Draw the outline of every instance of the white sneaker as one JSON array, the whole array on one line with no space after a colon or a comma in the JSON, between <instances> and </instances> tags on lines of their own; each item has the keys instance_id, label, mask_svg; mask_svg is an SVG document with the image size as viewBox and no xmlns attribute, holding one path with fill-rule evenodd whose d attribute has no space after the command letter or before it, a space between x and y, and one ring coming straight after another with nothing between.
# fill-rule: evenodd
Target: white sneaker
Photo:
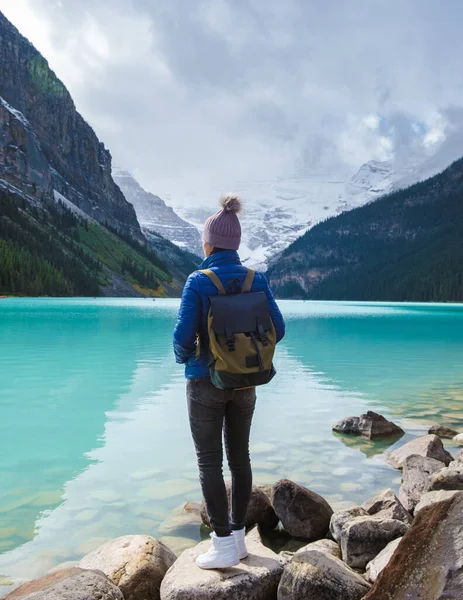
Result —
<instances>
[{"instance_id":1,"label":"white sneaker","mask_svg":"<svg viewBox=\"0 0 463 600\"><path fill-rule=\"evenodd\" d=\"M248 557L248 552L246 547L245 538L245 534L246 532L244 528L240 530L233 530L233 537L235 538L235 542L237 547L238 555L239 559L242 560Z\"/></svg>"},{"instance_id":2,"label":"white sneaker","mask_svg":"<svg viewBox=\"0 0 463 600\"><path fill-rule=\"evenodd\" d=\"M236 544L235 537L232 535L224 537L219 537L214 533L211 534L212 544L211 550L197 557L196 564L203 569L217 569L231 567L239 564L238 551Z\"/></svg>"}]
</instances>

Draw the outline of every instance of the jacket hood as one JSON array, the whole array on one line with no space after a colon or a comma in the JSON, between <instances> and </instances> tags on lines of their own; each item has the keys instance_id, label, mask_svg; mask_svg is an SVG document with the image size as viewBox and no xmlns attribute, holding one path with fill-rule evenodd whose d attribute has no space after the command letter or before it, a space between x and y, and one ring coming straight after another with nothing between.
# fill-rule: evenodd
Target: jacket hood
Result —
<instances>
[{"instance_id":1,"label":"jacket hood","mask_svg":"<svg viewBox=\"0 0 463 600\"><path fill-rule=\"evenodd\" d=\"M225 265L241 265L241 261L237 252L233 250L226 250L211 255L202 262L198 269L198 270L202 270Z\"/></svg>"}]
</instances>

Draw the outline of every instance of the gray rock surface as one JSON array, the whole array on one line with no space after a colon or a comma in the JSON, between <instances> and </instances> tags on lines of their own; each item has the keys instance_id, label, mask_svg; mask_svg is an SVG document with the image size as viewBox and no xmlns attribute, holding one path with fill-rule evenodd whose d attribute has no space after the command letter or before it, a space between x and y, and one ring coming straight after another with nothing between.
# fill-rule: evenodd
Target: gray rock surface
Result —
<instances>
[{"instance_id":1,"label":"gray rock surface","mask_svg":"<svg viewBox=\"0 0 463 600\"><path fill-rule=\"evenodd\" d=\"M251 499L247 512L245 525L248 530L258 524L261 529L266 530L272 530L277 526L279 519L276 514L269 497L261 487L253 485ZM210 528L210 523L204 500L201 505L201 516L203 523ZM230 505L231 491L231 482L226 482L228 501Z\"/></svg>"},{"instance_id":2,"label":"gray rock surface","mask_svg":"<svg viewBox=\"0 0 463 600\"><path fill-rule=\"evenodd\" d=\"M423 494L431 490L431 476L435 473L439 472L443 467L443 462L430 458L428 458L418 455L407 456L403 464L403 481L399 493L399 499L406 509L412 512Z\"/></svg>"},{"instance_id":3,"label":"gray rock surface","mask_svg":"<svg viewBox=\"0 0 463 600\"><path fill-rule=\"evenodd\" d=\"M455 437L458 433L458 432L450 428L446 427L442 425L434 425L429 428L428 433L429 434L433 434L438 436L441 438L446 438L450 439Z\"/></svg>"},{"instance_id":4,"label":"gray rock surface","mask_svg":"<svg viewBox=\"0 0 463 600\"><path fill-rule=\"evenodd\" d=\"M410 441L388 455L388 461L394 468L402 469L406 457L414 454L439 460L447 466L454 458L444 449L442 442L438 436L434 435L427 435Z\"/></svg>"},{"instance_id":5,"label":"gray rock surface","mask_svg":"<svg viewBox=\"0 0 463 600\"><path fill-rule=\"evenodd\" d=\"M372 583L374 583L382 571L388 564L401 541L403 537L399 537L391 542L371 561L367 564L366 569L365 578Z\"/></svg>"},{"instance_id":6,"label":"gray rock surface","mask_svg":"<svg viewBox=\"0 0 463 600\"><path fill-rule=\"evenodd\" d=\"M318 550L297 554L285 566L278 590L278 600L360 600L370 589L369 583L362 577L347 566L340 560Z\"/></svg>"},{"instance_id":7,"label":"gray rock surface","mask_svg":"<svg viewBox=\"0 0 463 600\"><path fill-rule=\"evenodd\" d=\"M340 542L341 538L341 533L344 525L349 521L357 517L362 516L369 516L368 512L363 508L359 506L353 506L353 507L336 512L331 516L330 524L329 528L332 536L335 542Z\"/></svg>"},{"instance_id":8,"label":"gray rock surface","mask_svg":"<svg viewBox=\"0 0 463 600\"><path fill-rule=\"evenodd\" d=\"M462 525L463 505L463 491L451 499L428 506L420 511L389 562L379 576L372 590L365 596L364 600L458 600L462 599L463 581L463 529Z\"/></svg>"},{"instance_id":9,"label":"gray rock surface","mask_svg":"<svg viewBox=\"0 0 463 600\"><path fill-rule=\"evenodd\" d=\"M76 568L70 568L53 573L39 579L24 584L6 596L4 600L125 600L122 592L101 572Z\"/></svg>"},{"instance_id":10,"label":"gray rock surface","mask_svg":"<svg viewBox=\"0 0 463 600\"><path fill-rule=\"evenodd\" d=\"M204 553L210 546L210 541L203 542L194 548L185 551L168 571L162 583L160 596L161 600L271 600L276 598L277 589L283 570L283 561L274 553L260 543L258 535L248 534L246 542L249 553L248 558L242 561L236 567L218 570L203 570L197 567L195 560L199 554Z\"/></svg>"},{"instance_id":11,"label":"gray rock surface","mask_svg":"<svg viewBox=\"0 0 463 600\"><path fill-rule=\"evenodd\" d=\"M199 534L199 530L202 523L201 508L201 504L194 502L187 502L170 513L161 524L159 528L159 536L186 535L196 532Z\"/></svg>"},{"instance_id":12,"label":"gray rock surface","mask_svg":"<svg viewBox=\"0 0 463 600\"><path fill-rule=\"evenodd\" d=\"M285 479L279 481L274 485L272 493L273 507L285 530L291 535L309 541L314 541L326 536L333 511L331 507L324 498L302 486Z\"/></svg>"},{"instance_id":13,"label":"gray rock surface","mask_svg":"<svg viewBox=\"0 0 463 600\"><path fill-rule=\"evenodd\" d=\"M372 411L367 412L359 417L348 417L343 419L333 426L333 430L340 433L359 435L370 440L387 437L396 437L404 435L405 432L398 426L381 415Z\"/></svg>"},{"instance_id":14,"label":"gray rock surface","mask_svg":"<svg viewBox=\"0 0 463 600\"><path fill-rule=\"evenodd\" d=\"M384 519L368 516L370 517L358 517L346 523L342 531L341 543L342 557L345 563L353 568L364 569L368 563L372 560L393 540L404 535L408 528L408 525L396 519Z\"/></svg>"},{"instance_id":15,"label":"gray rock surface","mask_svg":"<svg viewBox=\"0 0 463 600\"><path fill-rule=\"evenodd\" d=\"M392 489L388 488L368 500L362 504L362 508L366 510L368 514L383 518L389 518L401 520L406 523L410 523L412 519L410 514L403 505L394 493Z\"/></svg>"},{"instance_id":16,"label":"gray rock surface","mask_svg":"<svg viewBox=\"0 0 463 600\"><path fill-rule=\"evenodd\" d=\"M459 433L461 434L458 434L453 438L454 442L461 446L463 445L463 433Z\"/></svg>"},{"instance_id":17,"label":"gray rock surface","mask_svg":"<svg viewBox=\"0 0 463 600\"><path fill-rule=\"evenodd\" d=\"M341 559L341 550L339 545L334 541L325 538L325 539L318 540L310 543L296 551L295 555L306 551L317 551L336 558Z\"/></svg>"},{"instance_id":18,"label":"gray rock surface","mask_svg":"<svg viewBox=\"0 0 463 600\"><path fill-rule=\"evenodd\" d=\"M148 535L130 535L117 538L110 541L86 556L79 562L79 567L85 569L98 569L107 575L112 582L120 588L126 600L159 600L159 593L161 582L168 569L173 565L177 557L164 545Z\"/></svg>"},{"instance_id":19,"label":"gray rock surface","mask_svg":"<svg viewBox=\"0 0 463 600\"><path fill-rule=\"evenodd\" d=\"M137 240L144 241L134 208L125 198L111 177L111 155L82 116L77 111L71 96L65 86L56 76L43 57L0 12L0 63L3 67L0 89L0 94L15 112L7 111L16 118L8 119L8 134L0 139L0 170L7 170L9 183L30 194L32 185L39 199L42 193L48 194L54 189L95 220ZM0 101L0 121L6 106Z\"/></svg>"},{"instance_id":20,"label":"gray rock surface","mask_svg":"<svg viewBox=\"0 0 463 600\"><path fill-rule=\"evenodd\" d=\"M184 220L169 206L159 197L149 192L145 191L130 173L117 169L113 169L113 179L119 187L128 201L134 205L138 219L143 231L147 230L148 233L156 233L200 256L202 255L202 242L198 229L192 224Z\"/></svg>"},{"instance_id":21,"label":"gray rock surface","mask_svg":"<svg viewBox=\"0 0 463 600\"><path fill-rule=\"evenodd\" d=\"M445 490L463 490L463 464L457 462L455 466L445 467L439 471L433 474L430 480L430 491Z\"/></svg>"},{"instance_id":22,"label":"gray rock surface","mask_svg":"<svg viewBox=\"0 0 463 600\"><path fill-rule=\"evenodd\" d=\"M416 516L424 508L433 504L451 499L456 495L460 493L458 490L441 490L437 491L431 491L426 493L422 495L420 501L415 508L414 515Z\"/></svg>"}]
</instances>

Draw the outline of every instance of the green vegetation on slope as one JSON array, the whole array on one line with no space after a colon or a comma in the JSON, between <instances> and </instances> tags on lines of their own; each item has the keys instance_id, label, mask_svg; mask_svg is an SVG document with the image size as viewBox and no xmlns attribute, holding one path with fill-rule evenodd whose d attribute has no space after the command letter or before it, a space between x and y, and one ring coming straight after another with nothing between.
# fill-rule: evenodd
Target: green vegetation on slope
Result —
<instances>
[{"instance_id":1,"label":"green vegetation on slope","mask_svg":"<svg viewBox=\"0 0 463 600\"><path fill-rule=\"evenodd\" d=\"M62 205L43 198L43 207L38 208L4 190L0 190L0 294L68 296L99 295L102 287L108 284L112 272L119 275L136 289L153 295L164 292L163 285L170 282L171 277L153 250L148 247L135 246L136 242L123 240L114 233L100 226L80 219Z\"/></svg>"},{"instance_id":2,"label":"green vegetation on slope","mask_svg":"<svg viewBox=\"0 0 463 600\"><path fill-rule=\"evenodd\" d=\"M342 214L317 225L285 250L280 258L269 270L268 274L275 292L281 297L339 300L430 301L463 301L463 158L437 176L406 189L395 192L363 207Z\"/></svg>"}]
</instances>

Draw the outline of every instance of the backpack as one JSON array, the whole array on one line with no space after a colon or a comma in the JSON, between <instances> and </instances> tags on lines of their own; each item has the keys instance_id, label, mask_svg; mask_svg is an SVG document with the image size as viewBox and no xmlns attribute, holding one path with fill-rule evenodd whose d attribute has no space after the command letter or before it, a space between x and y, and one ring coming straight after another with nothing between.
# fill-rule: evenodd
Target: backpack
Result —
<instances>
[{"instance_id":1,"label":"backpack","mask_svg":"<svg viewBox=\"0 0 463 600\"><path fill-rule=\"evenodd\" d=\"M255 272L249 268L242 287L238 279L229 280L226 291L217 275L211 269L199 271L209 277L218 291L218 295L209 297L210 303L207 325L208 329L210 354L208 363L211 381L215 387L222 389L239 389L267 384L276 373L272 363L276 345L276 332L269 311L266 292L250 292Z\"/></svg>"}]
</instances>

